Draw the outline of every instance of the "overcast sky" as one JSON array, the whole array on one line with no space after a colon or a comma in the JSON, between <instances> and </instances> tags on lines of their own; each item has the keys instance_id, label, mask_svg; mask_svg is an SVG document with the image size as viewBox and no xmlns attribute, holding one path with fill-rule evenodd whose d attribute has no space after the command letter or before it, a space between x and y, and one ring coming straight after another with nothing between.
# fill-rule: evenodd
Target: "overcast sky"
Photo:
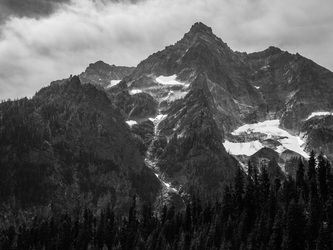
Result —
<instances>
[{"instance_id":1,"label":"overcast sky","mask_svg":"<svg viewBox=\"0 0 333 250\"><path fill-rule=\"evenodd\" d=\"M296 54L296 52L333 71L333 0L162 0L0 0L0 99L30 97L42 87L57 79L67 78L71 74L80 74L90 63L100 60L116 65L135 66L149 55L182 38L194 22L200 21L211 27L214 33L230 46L233 50L249 52L260 51L272 45Z\"/></svg>"}]
</instances>

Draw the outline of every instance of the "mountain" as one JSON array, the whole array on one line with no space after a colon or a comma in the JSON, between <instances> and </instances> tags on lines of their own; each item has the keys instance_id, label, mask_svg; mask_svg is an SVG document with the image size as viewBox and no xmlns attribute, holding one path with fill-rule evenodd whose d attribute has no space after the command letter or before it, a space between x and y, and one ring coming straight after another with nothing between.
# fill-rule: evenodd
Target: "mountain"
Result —
<instances>
[{"instance_id":1,"label":"mountain","mask_svg":"<svg viewBox=\"0 0 333 250\"><path fill-rule=\"evenodd\" d=\"M86 69L86 70L79 75L80 80L83 85L89 83L97 87L104 88L108 88L117 84L126 76L132 72L136 68L130 67L110 65L102 61L98 61L90 64ZM69 78L61 79L63 80L57 80L50 83L52 84L64 84L73 77L71 75Z\"/></svg>"},{"instance_id":2,"label":"mountain","mask_svg":"<svg viewBox=\"0 0 333 250\"><path fill-rule=\"evenodd\" d=\"M117 84L121 80L135 69L134 67L130 67L110 65L102 61L98 61L96 62L91 64L87 67L85 71L80 74L79 77L81 81L83 84L88 83L90 83L96 86L101 86L105 88L110 87Z\"/></svg>"},{"instance_id":3,"label":"mountain","mask_svg":"<svg viewBox=\"0 0 333 250\"><path fill-rule=\"evenodd\" d=\"M247 54L234 51L211 31L212 29L201 23L195 23L182 39L161 51L155 53L139 63L133 72L124 78L117 87L107 90L111 96L130 94L132 99L139 94L151 95L158 105L149 105L154 116L148 118L155 124L155 135L148 149L146 163L162 174L161 178L168 181L178 190L189 190L191 186L205 187L209 182L217 191L222 184L234 177L235 159L246 168L247 160L260 149L268 148L278 153L276 161L283 170L293 173L293 158L299 157L306 159L312 149L321 149L317 146L323 143L329 157L333 156L330 152L331 142L326 135L330 135L331 124L326 124L325 131L320 134L308 126L303 126L310 115L320 111L330 112L333 108L331 97L333 89L333 73L299 54L292 54L272 46L261 52ZM146 113L137 119L128 117L128 123L140 123L147 118ZM274 159L269 151L264 151L269 159ZM314 137L318 138L315 146L311 141ZM251 129L245 129L245 125L251 125ZM243 131L234 133L243 127ZM132 107L137 106L130 102ZM205 170L213 175L206 174Z\"/></svg>"},{"instance_id":4,"label":"mountain","mask_svg":"<svg viewBox=\"0 0 333 250\"><path fill-rule=\"evenodd\" d=\"M129 84L129 89L142 88L146 88L149 84L153 84L155 78L159 76L167 76L176 75L178 80L182 82L186 82L191 85L190 89L199 88L203 90L214 107L218 125L225 130L230 130L239 126L243 120L253 121L257 111L259 117L263 101L259 92L250 83L250 77L247 71L247 66L238 54L233 52L221 39L215 36L210 28L201 23L196 23L191 28L189 32L185 34L183 38L174 45L166 47L164 50L153 54L139 64L133 72L123 80Z\"/></svg>"},{"instance_id":5,"label":"mountain","mask_svg":"<svg viewBox=\"0 0 333 250\"><path fill-rule=\"evenodd\" d=\"M271 46L270 48L262 52L244 55L244 60L249 63L251 70L251 76L254 84L259 89L263 96L267 107L267 111L275 115L281 120L281 126L291 132L298 133L304 120L314 112L323 111L330 111L333 107L333 102L330 97L333 92L332 84L333 80L333 73L310 60L298 54L294 55Z\"/></svg>"},{"instance_id":6,"label":"mountain","mask_svg":"<svg viewBox=\"0 0 333 250\"><path fill-rule=\"evenodd\" d=\"M142 201L154 201L160 189L160 182L149 168L145 164L136 147L130 131L119 110L113 106L105 93L90 84L81 84L79 77L75 76L63 84L55 84L40 90L33 98L1 103L0 150L2 156L0 160L1 168L1 196L2 208L9 212L22 208L27 212L46 211L54 213L59 213L64 210L72 212L83 207L98 209L110 204L119 212L128 206L132 195L137 194Z\"/></svg>"},{"instance_id":7,"label":"mountain","mask_svg":"<svg viewBox=\"0 0 333 250\"><path fill-rule=\"evenodd\" d=\"M120 83L127 91L135 96L139 92L151 95L158 103L156 116L151 118L155 126L155 136L149 149L146 160L148 164L159 172L163 173L163 178L168 181L178 190L184 190L188 192L193 187L199 187L213 195L221 190L226 182L230 181L234 176L235 166L237 162L232 156L227 153L223 145L224 133L229 130L241 124L242 118L247 117L253 110L248 109L240 113L234 98L242 99L249 103L257 102L258 98L253 98L256 94L255 90L246 79L245 73L240 69L243 65L238 55L232 52L230 48L212 33L211 29L201 23L196 23L183 38L174 45L166 47L163 51L156 52L140 63L133 72ZM233 89L236 93L234 97L230 94ZM240 86L246 85L245 90ZM113 91L112 87L109 92Z\"/></svg>"},{"instance_id":8,"label":"mountain","mask_svg":"<svg viewBox=\"0 0 333 250\"><path fill-rule=\"evenodd\" d=\"M0 146L2 157L0 162L3 193L5 204L13 207L16 201L30 209L37 205L74 209L76 204L85 204L97 208L110 201L120 212L126 206L130 196L136 193L141 200L154 202L155 207L170 202L180 209L189 195L195 193L207 199L214 199L221 196L221 190L234 179L239 166L245 171L249 160L259 168L266 167L271 178L280 176L283 180L285 173L295 175L299 157L305 162L311 150L323 150L329 159L333 159L333 102L331 97L333 93L333 73L299 54L292 54L274 47L255 53L236 52L214 34L211 28L199 22L194 24L180 40L143 60L134 68L109 65L101 61L91 64L80 75L57 81L39 91L33 98L1 103L0 108ZM36 201L31 197L36 190L46 191Z\"/></svg>"},{"instance_id":9,"label":"mountain","mask_svg":"<svg viewBox=\"0 0 333 250\"><path fill-rule=\"evenodd\" d=\"M306 139L305 150L306 148L309 152L311 149L315 149L319 152L323 152L332 160L333 144L333 117L331 113L314 113L316 115L305 121L302 125L300 130L303 135Z\"/></svg>"}]
</instances>

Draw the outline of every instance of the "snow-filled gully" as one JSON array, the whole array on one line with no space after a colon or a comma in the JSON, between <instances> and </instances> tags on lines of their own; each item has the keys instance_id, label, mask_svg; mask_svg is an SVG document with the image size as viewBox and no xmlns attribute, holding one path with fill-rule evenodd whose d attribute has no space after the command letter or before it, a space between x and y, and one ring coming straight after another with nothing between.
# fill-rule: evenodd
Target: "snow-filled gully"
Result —
<instances>
[{"instance_id":1,"label":"snow-filled gully","mask_svg":"<svg viewBox=\"0 0 333 250\"><path fill-rule=\"evenodd\" d=\"M180 82L177 80L177 75L165 76L160 76L156 77L156 82L160 84L160 88L164 89L169 91L167 95L161 98L157 97L158 102L158 116L149 118L149 120L153 122L154 126L154 136L152 141L148 148L145 159L144 160L147 166L152 169L155 173L156 177L160 180L163 186L163 192L166 197L168 192L174 192L178 193L179 191L168 182L166 181L164 175L160 171L157 166L157 159L153 153L153 144L155 140L159 137L160 131L159 126L162 121L168 116L163 114L161 109L160 104L165 101L171 102L185 97L188 92L188 88L189 84L187 83ZM133 89L129 92L131 95L143 92L141 89ZM180 90L170 89L170 86L178 86L180 85L184 86ZM131 127L138 122L131 120L125 122Z\"/></svg>"},{"instance_id":2,"label":"snow-filled gully","mask_svg":"<svg viewBox=\"0 0 333 250\"><path fill-rule=\"evenodd\" d=\"M152 152L153 143L155 139L157 139L160 133L159 124L168 116L166 115L161 113L161 109L159 108L158 109L158 114L157 116L153 118L149 118L149 120L153 122L154 126L154 137L150 145L149 145L145 159L144 159L147 166L151 168L155 173L156 177L160 180L163 186L163 191L164 195L167 195L167 193L172 192L178 193L178 190L174 187L172 187L171 183L167 182L164 177L163 175L157 167L157 160L155 156ZM156 78L156 81L161 84L166 85L178 85L182 84L183 85L184 84L176 80L177 75L173 75L171 76L160 76ZM161 102L167 100L165 99L170 99L170 101L180 98L184 97L187 92L183 95L181 94L178 96L174 97L174 92L170 92L167 97L160 100L159 101L158 107L159 107Z\"/></svg>"},{"instance_id":3,"label":"snow-filled gully","mask_svg":"<svg viewBox=\"0 0 333 250\"><path fill-rule=\"evenodd\" d=\"M159 114L154 118L148 118L153 122L154 126L154 137L151 143L148 148L146 156L144 160L147 166L152 169L155 173L156 177L160 180L163 185L163 190L167 192L176 192L177 194L178 190L170 185L172 184L168 182L167 183L163 176L160 172L156 165L157 165L157 160L155 156L153 155L152 150L154 140L159 136L160 130L158 129L159 125L167 116L168 115L162 115L159 109Z\"/></svg>"}]
</instances>

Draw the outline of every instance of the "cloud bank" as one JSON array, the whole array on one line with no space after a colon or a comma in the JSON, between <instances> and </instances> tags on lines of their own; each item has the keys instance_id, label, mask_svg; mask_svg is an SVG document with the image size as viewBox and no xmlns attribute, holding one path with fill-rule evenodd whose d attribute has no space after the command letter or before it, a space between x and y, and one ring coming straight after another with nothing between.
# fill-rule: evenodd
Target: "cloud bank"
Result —
<instances>
[{"instance_id":1,"label":"cloud bank","mask_svg":"<svg viewBox=\"0 0 333 250\"><path fill-rule=\"evenodd\" d=\"M216 35L220 37L234 50L250 52L263 50L272 45L276 46L294 53L298 52L333 71L333 62L331 58L333 54L333 17L331 13L333 2L329 0L314 1L310 0L273 0L269 1L259 0L152 0L141 1L81 0L58 1L54 0L51 9L41 15L28 9L20 12L6 13L6 17L0 28L0 99L15 98L26 96L31 96L42 87L48 85L51 81L67 77L71 74L80 74L90 63L101 60L111 64L134 66L151 54L181 39L184 33L188 31L194 22L201 21L211 27Z\"/></svg>"}]
</instances>

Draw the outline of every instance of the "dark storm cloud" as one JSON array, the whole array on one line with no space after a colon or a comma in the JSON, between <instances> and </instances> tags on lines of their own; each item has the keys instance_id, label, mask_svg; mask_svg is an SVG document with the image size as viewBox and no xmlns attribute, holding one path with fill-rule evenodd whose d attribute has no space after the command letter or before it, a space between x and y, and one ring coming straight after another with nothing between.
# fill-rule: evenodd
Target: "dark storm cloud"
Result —
<instances>
[{"instance_id":1,"label":"dark storm cloud","mask_svg":"<svg viewBox=\"0 0 333 250\"><path fill-rule=\"evenodd\" d=\"M59 8L62 4L71 2L69 0L0 0L0 16L3 22L5 20L10 16L27 17L37 17L46 16L51 14Z\"/></svg>"},{"instance_id":2,"label":"dark storm cloud","mask_svg":"<svg viewBox=\"0 0 333 250\"><path fill-rule=\"evenodd\" d=\"M271 45L278 46L293 53L297 52L332 70L333 66L331 59L333 52L332 44L333 40L333 17L331 13L333 1L329 0L314 1L310 0L270 0L159 0L134 1L126 0L119 1L103 0L73 0L69 2L65 1L48 1L52 4L41 14L36 13L31 15L43 15L38 18L31 18L27 13L34 13L28 7L18 14L14 15L2 25L0 39L0 98L30 96L37 90L53 80L82 72L89 63L101 60L112 64L134 66L151 54L179 40L195 21L201 21L212 27L215 34L222 38L234 50L251 52L265 49ZM46 1L36 0L36 3Z\"/></svg>"},{"instance_id":3,"label":"dark storm cloud","mask_svg":"<svg viewBox=\"0 0 333 250\"><path fill-rule=\"evenodd\" d=\"M62 4L70 3L72 0L0 0L0 22L3 22L11 16L24 17L30 17L37 18L45 16L48 16L52 14L60 8L61 8ZM144 0L90 0L93 1L100 1L106 4L110 3L128 3L135 4Z\"/></svg>"}]
</instances>

